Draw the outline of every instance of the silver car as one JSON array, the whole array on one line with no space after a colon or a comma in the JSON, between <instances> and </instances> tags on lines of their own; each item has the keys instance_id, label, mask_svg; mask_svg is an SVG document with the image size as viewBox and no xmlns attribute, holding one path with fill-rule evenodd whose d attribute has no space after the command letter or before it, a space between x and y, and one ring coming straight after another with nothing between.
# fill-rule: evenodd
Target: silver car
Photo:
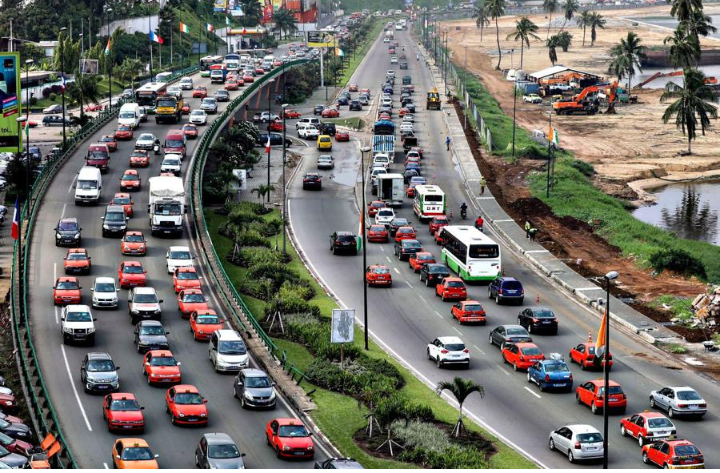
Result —
<instances>
[{"instance_id":1,"label":"silver car","mask_svg":"<svg viewBox=\"0 0 720 473\"><path fill-rule=\"evenodd\" d=\"M235 378L234 387L234 396L240 400L241 407L246 408L250 407L274 409L276 404L275 384L263 370L249 368L241 370Z\"/></svg>"},{"instance_id":2,"label":"silver car","mask_svg":"<svg viewBox=\"0 0 720 473\"><path fill-rule=\"evenodd\" d=\"M195 452L195 463L198 468L205 469L245 469L243 458L246 453L241 453L235 443L228 434L222 433L206 433L200 440Z\"/></svg>"},{"instance_id":3,"label":"silver car","mask_svg":"<svg viewBox=\"0 0 720 473\"><path fill-rule=\"evenodd\" d=\"M109 354L101 352L90 352L85 355L81 364L81 372L80 376L85 392L110 392L117 391L120 386L117 370L120 368L115 366L113 360Z\"/></svg>"},{"instance_id":4,"label":"silver car","mask_svg":"<svg viewBox=\"0 0 720 473\"><path fill-rule=\"evenodd\" d=\"M550 450L556 450L568 456L568 461L572 463L577 460L586 460L602 458L604 453L603 440L602 435L595 427L588 425L568 425L551 432L549 436L549 446Z\"/></svg>"},{"instance_id":5,"label":"silver car","mask_svg":"<svg viewBox=\"0 0 720 473\"><path fill-rule=\"evenodd\" d=\"M204 111L209 114L213 114L217 113L218 107L217 103L215 98L210 97L206 97L201 101L200 109Z\"/></svg>"},{"instance_id":6,"label":"silver car","mask_svg":"<svg viewBox=\"0 0 720 473\"><path fill-rule=\"evenodd\" d=\"M650 393L649 402L651 408L658 408L667 411L668 417L673 418L678 415L682 415L702 417L707 413L707 403L695 390L690 387L665 387Z\"/></svg>"}]
</instances>

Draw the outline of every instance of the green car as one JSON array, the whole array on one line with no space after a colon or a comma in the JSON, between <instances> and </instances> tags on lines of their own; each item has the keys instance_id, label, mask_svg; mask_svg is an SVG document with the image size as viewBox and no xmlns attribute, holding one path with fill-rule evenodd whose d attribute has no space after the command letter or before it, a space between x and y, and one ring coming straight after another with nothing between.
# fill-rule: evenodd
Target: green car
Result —
<instances>
[{"instance_id":1,"label":"green car","mask_svg":"<svg viewBox=\"0 0 720 473\"><path fill-rule=\"evenodd\" d=\"M200 76L203 77L210 77L210 70L203 70L200 72Z\"/></svg>"}]
</instances>

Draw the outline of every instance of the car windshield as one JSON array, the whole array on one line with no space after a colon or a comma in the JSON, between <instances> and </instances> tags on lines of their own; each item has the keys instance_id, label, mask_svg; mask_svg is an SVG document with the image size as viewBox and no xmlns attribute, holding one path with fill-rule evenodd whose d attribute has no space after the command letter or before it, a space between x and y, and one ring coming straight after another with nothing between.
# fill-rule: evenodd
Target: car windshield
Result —
<instances>
[{"instance_id":1,"label":"car windshield","mask_svg":"<svg viewBox=\"0 0 720 473\"><path fill-rule=\"evenodd\" d=\"M138 303L157 303L158 301L157 295L154 293L138 293L140 294L135 294L134 297L133 302Z\"/></svg>"},{"instance_id":2,"label":"car windshield","mask_svg":"<svg viewBox=\"0 0 720 473\"><path fill-rule=\"evenodd\" d=\"M307 431L303 425L285 425L279 427L278 432L278 437L307 437L308 435Z\"/></svg>"},{"instance_id":3,"label":"car windshield","mask_svg":"<svg viewBox=\"0 0 720 473\"><path fill-rule=\"evenodd\" d=\"M202 102L203 105L207 105L214 106L216 102L215 103L215 99L211 98L204 98Z\"/></svg>"},{"instance_id":4,"label":"car windshield","mask_svg":"<svg viewBox=\"0 0 720 473\"><path fill-rule=\"evenodd\" d=\"M407 219L403 218L396 218L392 220L392 225L397 227L407 225L408 223Z\"/></svg>"},{"instance_id":5,"label":"car windshield","mask_svg":"<svg viewBox=\"0 0 720 473\"><path fill-rule=\"evenodd\" d=\"M204 111L200 110L193 110L191 113L192 116L204 116Z\"/></svg>"},{"instance_id":6,"label":"car windshield","mask_svg":"<svg viewBox=\"0 0 720 473\"><path fill-rule=\"evenodd\" d=\"M126 234L125 239L126 242L142 243L144 241L144 237L142 235L134 234Z\"/></svg>"},{"instance_id":7,"label":"car windshield","mask_svg":"<svg viewBox=\"0 0 720 473\"><path fill-rule=\"evenodd\" d=\"M237 448L234 444L228 444L224 445L208 445L208 458L219 459L227 459L236 458L240 457L240 453Z\"/></svg>"},{"instance_id":8,"label":"car windshield","mask_svg":"<svg viewBox=\"0 0 720 473\"><path fill-rule=\"evenodd\" d=\"M134 461L153 460L154 456L151 451L148 447L130 447L124 449L122 453L122 459L126 461Z\"/></svg>"},{"instance_id":9,"label":"car windshield","mask_svg":"<svg viewBox=\"0 0 720 473\"><path fill-rule=\"evenodd\" d=\"M420 249L421 247L420 243L416 241L414 241L404 240L403 242L404 248L411 249Z\"/></svg>"},{"instance_id":10,"label":"car windshield","mask_svg":"<svg viewBox=\"0 0 720 473\"><path fill-rule=\"evenodd\" d=\"M109 154L104 151L100 150L92 150L88 152L88 158L95 159L107 159Z\"/></svg>"},{"instance_id":11,"label":"car windshield","mask_svg":"<svg viewBox=\"0 0 720 473\"><path fill-rule=\"evenodd\" d=\"M397 231L399 231L399 233L405 233L410 234L414 233L414 229L410 228L401 228Z\"/></svg>"},{"instance_id":12,"label":"car windshield","mask_svg":"<svg viewBox=\"0 0 720 473\"><path fill-rule=\"evenodd\" d=\"M143 335L153 335L151 336L165 335L165 331L163 327L159 325L150 325L148 326L141 326L140 330L140 334Z\"/></svg>"},{"instance_id":13,"label":"car windshield","mask_svg":"<svg viewBox=\"0 0 720 473\"><path fill-rule=\"evenodd\" d=\"M522 289L522 284L518 281L504 281L502 284L503 289L514 290L518 290ZM549 310L545 309L549 312L551 312Z\"/></svg>"},{"instance_id":14,"label":"car windshield","mask_svg":"<svg viewBox=\"0 0 720 473\"><path fill-rule=\"evenodd\" d=\"M244 355L247 351L243 341L237 340L239 341L220 341L218 348L219 353L227 355Z\"/></svg>"},{"instance_id":15,"label":"car windshield","mask_svg":"<svg viewBox=\"0 0 720 473\"><path fill-rule=\"evenodd\" d=\"M176 140L168 139L165 144L167 148L182 148L183 144L182 140Z\"/></svg>"},{"instance_id":16,"label":"car windshield","mask_svg":"<svg viewBox=\"0 0 720 473\"><path fill-rule=\"evenodd\" d=\"M150 141L154 142L156 140L155 139L154 135L148 133L144 133L139 136L138 141Z\"/></svg>"},{"instance_id":17,"label":"car windshield","mask_svg":"<svg viewBox=\"0 0 720 473\"><path fill-rule=\"evenodd\" d=\"M581 433L576 436L577 440L581 443L597 443L602 442L602 437L600 433Z\"/></svg>"},{"instance_id":18,"label":"car windshield","mask_svg":"<svg viewBox=\"0 0 720 473\"><path fill-rule=\"evenodd\" d=\"M377 267L379 268L374 268L373 271L374 274L389 274L390 272L389 268L383 267Z\"/></svg>"},{"instance_id":19,"label":"car windshield","mask_svg":"<svg viewBox=\"0 0 720 473\"><path fill-rule=\"evenodd\" d=\"M257 376L253 377L247 377L245 380L245 386L248 388L268 388L272 386L272 384L268 377L261 376Z\"/></svg>"},{"instance_id":20,"label":"car windshield","mask_svg":"<svg viewBox=\"0 0 720 473\"><path fill-rule=\"evenodd\" d=\"M430 254L426 254L428 255L419 255L417 256L417 260L422 261L430 261L434 260L434 256Z\"/></svg>"},{"instance_id":21,"label":"car windshield","mask_svg":"<svg viewBox=\"0 0 720 473\"><path fill-rule=\"evenodd\" d=\"M113 362L110 360L92 360L88 362L87 369L88 372L105 372L114 371L115 369Z\"/></svg>"},{"instance_id":22,"label":"car windshield","mask_svg":"<svg viewBox=\"0 0 720 473\"><path fill-rule=\"evenodd\" d=\"M674 448L676 456L700 455L701 452L693 445L676 445Z\"/></svg>"},{"instance_id":23,"label":"car windshield","mask_svg":"<svg viewBox=\"0 0 720 473\"><path fill-rule=\"evenodd\" d=\"M172 357L163 356L159 357L152 357L150 361L151 366L176 366L177 364L176 360Z\"/></svg>"},{"instance_id":24,"label":"car windshield","mask_svg":"<svg viewBox=\"0 0 720 473\"><path fill-rule=\"evenodd\" d=\"M452 343L444 345L444 348L449 351L461 351L465 349L465 345L461 343Z\"/></svg>"},{"instance_id":25,"label":"car windshield","mask_svg":"<svg viewBox=\"0 0 720 473\"><path fill-rule=\"evenodd\" d=\"M468 258L499 258L499 247L495 244L490 245L470 245L468 252Z\"/></svg>"},{"instance_id":26,"label":"car windshield","mask_svg":"<svg viewBox=\"0 0 720 473\"><path fill-rule=\"evenodd\" d=\"M139 411L140 407L139 403L135 400L120 399L118 400L114 400L111 402L110 409L114 411Z\"/></svg>"},{"instance_id":27,"label":"car windshield","mask_svg":"<svg viewBox=\"0 0 720 473\"><path fill-rule=\"evenodd\" d=\"M114 292L116 291L115 284L113 283L97 283L94 288L95 292Z\"/></svg>"},{"instance_id":28,"label":"car windshield","mask_svg":"<svg viewBox=\"0 0 720 473\"><path fill-rule=\"evenodd\" d=\"M133 265L125 265L123 269L123 273L132 274L142 274L143 270L141 266Z\"/></svg>"},{"instance_id":29,"label":"car windshield","mask_svg":"<svg viewBox=\"0 0 720 473\"><path fill-rule=\"evenodd\" d=\"M56 286L57 289L62 290L75 290L79 288L78 283L74 281L62 281L64 282L59 282Z\"/></svg>"},{"instance_id":30,"label":"car windshield","mask_svg":"<svg viewBox=\"0 0 720 473\"><path fill-rule=\"evenodd\" d=\"M533 356L537 356L542 355L542 353L540 349L536 347L522 347L520 350L523 355Z\"/></svg>"},{"instance_id":31,"label":"car windshield","mask_svg":"<svg viewBox=\"0 0 720 473\"><path fill-rule=\"evenodd\" d=\"M623 392L621 387L619 386L610 386L609 389L609 393L610 395L617 394L622 394ZM604 395L605 388L602 386L599 390L599 395Z\"/></svg>"},{"instance_id":32,"label":"car windshield","mask_svg":"<svg viewBox=\"0 0 720 473\"><path fill-rule=\"evenodd\" d=\"M378 216L390 217L394 215L394 211L390 209L380 209L377 213Z\"/></svg>"},{"instance_id":33,"label":"car windshield","mask_svg":"<svg viewBox=\"0 0 720 473\"><path fill-rule=\"evenodd\" d=\"M480 304L466 304L464 308L465 308L466 311L480 311L483 309L482 308Z\"/></svg>"},{"instance_id":34,"label":"car windshield","mask_svg":"<svg viewBox=\"0 0 720 473\"><path fill-rule=\"evenodd\" d=\"M184 250L171 250L168 257L171 259L175 259L186 260L192 259L191 255L188 251Z\"/></svg>"},{"instance_id":35,"label":"car windshield","mask_svg":"<svg viewBox=\"0 0 720 473\"><path fill-rule=\"evenodd\" d=\"M352 235L338 235L337 239L340 241L350 242L355 240L355 237Z\"/></svg>"},{"instance_id":36,"label":"car windshield","mask_svg":"<svg viewBox=\"0 0 720 473\"><path fill-rule=\"evenodd\" d=\"M464 287L464 283L461 281L449 281L446 283L447 287L457 288L461 288Z\"/></svg>"},{"instance_id":37,"label":"car windshield","mask_svg":"<svg viewBox=\"0 0 720 473\"><path fill-rule=\"evenodd\" d=\"M156 106L159 107L175 107L176 102L170 98L167 98L163 99L158 99L157 102Z\"/></svg>"},{"instance_id":38,"label":"car windshield","mask_svg":"<svg viewBox=\"0 0 720 473\"><path fill-rule=\"evenodd\" d=\"M180 161L178 159L170 158L165 158L163 161L162 165L171 166L178 166L180 165Z\"/></svg>"},{"instance_id":39,"label":"car windshield","mask_svg":"<svg viewBox=\"0 0 720 473\"><path fill-rule=\"evenodd\" d=\"M68 260L87 260L87 254L83 253L69 253L67 257Z\"/></svg>"},{"instance_id":40,"label":"car windshield","mask_svg":"<svg viewBox=\"0 0 720 473\"><path fill-rule=\"evenodd\" d=\"M193 271L182 271L184 272L179 272L177 276L177 279L182 280L193 280L198 279L197 273Z\"/></svg>"},{"instance_id":41,"label":"car windshield","mask_svg":"<svg viewBox=\"0 0 720 473\"><path fill-rule=\"evenodd\" d=\"M551 363L545 365L545 370L547 373L554 372L565 372L570 371L565 363Z\"/></svg>"},{"instance_id":42,"label":"car windshield","mask_svg":"<svg viewBox=\"0 0 720 473\"><path fill-rule=\"evenodd\" d=\"M131 111L125 111L127 112L123 112L120 114L120 118L125 119L135 119L135 113Z\"/></svg>"},{"instance_id":43,"label":"car windshield","mask_svg":"<svg viewBox=\"0 0 720 473\"><path fill-rule=\"evenodd\" d=\"M508 328L506 332L508 336L523 336L527 335L527 333L524 329L520 328Z\"/></svg>"},{"instance_id":44,"label":"car windshield","mask_svg":"<svg viewBox=\"0 0 720 473\"><path fill-rule=\"evenodd\" d=\"M199 405L203 403L203 397L198 393L177 393L175 397L175 404L195 405Z\"/></svg>"},{"instance_id":45,"label":"car windshield","mask_svg":"<svg viewBox=\"0 0 720 473\"><path fill-rule=\"evenodd\" d=\"M673 424L667 418L663 417L658 417L660 418L652 418L648 419L648 424L650 428L664 428L668 427L669 428L673 427Z\"/></svg>"},{"instance_id":46,"label":"car windshield","mask_svg":"<svg viewBox=\"0 0 720 473\"><path fill-rule=\"evenodd\" d=\"M445 218L434 218L432 223L437 224L441 224L446 223L449 221Z\"/></svg>"},{"instance_id":47,"label":"car windshield","mask_svg":"<svg viewBox=\"0 0 720 473\"><path fill-rule=\"evenodd\" d=\"M218 316L214 315L201 315L203 316L199 316L195 319L197 324L202 324L215 325L220 323L220 320Z\"/></svg>"},{"instance_id":48,"label":"car windshield","mask_svg":"<svg viewBox=\"0 0 720 473\"><path fill-rule=\"evenodd\" d=\"M203 294L195 293L191 293L193 294L185 294L182 299L183 302L190 303L202 303L206 302L206 300Z\"/></svg>"},{"instance_id":49,"label":"car windshield","mask_svg":"<svg viewBox=\"0 0 720 473\"><path fill-rule=\"evenodd\" d=\"M79 180L77 183L77 188L81 190L93 190L98 188L98 182L94 180Z\"/></svg>"},{"instance_id":50,"label":"car windshield","mask_svg":"<svg viewBox=\"0 0 720 473\"><path fill-rule=\"evenodd\" d=\"M554 318L554 314L551 310L547 309L535 309L533 313L536 318Z\"/></svg>"},{"instance_id":51,"label":"car windshield","mask_svg":"<svg viewBox=\"0 0 720 473\"><path fill-rule=\"evenodd\" d=\"M88 312L78 312L72 311L74 312L68 312L66 316L66 322L91 322L92 320L91 314Z\"/></svg>"},{"instance_id":52,"label":"car windshield","mask_svg":"<svg viewBox=\"0 0 720 473\"><path fill-rule=\"evenodd\" d=\"M377 232L381 232L386 230L385 226L381 225L374 225L370 227L370 231Z\"/></svg>"},{"instance_id":53,"label":"car windshield","mask_svg":"<svg viewBox=\"0 0 720 473\"><path fill-rule=\"evenodd\" d=\"M105 216L105 221L108 222L123 222L125 221L125 217L124 213L114 212L108 212Z\"/></svg>"},{"instance_id":54,"label":"car windshield","mask_svg":"<svg viewBox=\"0 0 720 473\"><path fill-rule=\"evenodd\" d=\"M113 203L121 205L126 205L131 203L131 198L129 197L115 197Z\"/></svg>"},{"instance_id":55,"label":"car windshield","mask_svg":"<svg viewBox=\"0 0 720 473\"><path fill-rule=\"evenodd\" d=\"M677 392L677 396L679 400L688 401L702 400L698 393L694 391L687 390L685 391L679 391Z\"/></svg>"},{"instance_id":56,"label":"car windshield","mask_svg":"<svg viewBox=\"0 0 720 473\"><path fill-rule=\"evenodd\" d=\"M165 216L180 215L181 213L181 205L178 203L156 203L155 206L155 215L161 215Z\"/></svg>"},{"instance_id":57,"label":"car windshield","mask_svg":"<svg viewBox=\"0 0 720 473\"><path fill-rule=\"evenodd\" d=\"M433 274L449 274L448 270L445 267L441 266L433 266L428 269L428 273L429 272Z\"/></svg>"}]
</instances>

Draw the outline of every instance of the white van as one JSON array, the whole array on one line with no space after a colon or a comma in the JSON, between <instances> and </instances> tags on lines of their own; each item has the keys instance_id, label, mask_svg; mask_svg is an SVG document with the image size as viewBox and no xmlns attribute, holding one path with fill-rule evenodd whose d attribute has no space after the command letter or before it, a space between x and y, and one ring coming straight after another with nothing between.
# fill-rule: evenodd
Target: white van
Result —
<instances>
[{"instance_id":1,"label":"white van","mask_svg":"<svg viewBox=\"0 0 720 473\"><path fill-rule=\"evenodd\" d=\"M76 205L81 203L92 204L97 204L101 198L102 178L100 169L96 167L85 166L79 171L75 187L75 201Z\"/></svg>"},{"instance_id":2,"label":"white van","mask_svg":"<svg viewBox=\"0 0 720 473\"><path fill-rule=\"evenodd\" d=\"M121 106L118 116L118 125L128 125L135 130L138 127L141 120L141 115L138 103L127 103Z\"/></svg>"},{"instance_id":3,"label":"white van","mask_svg":"<svg viewBox=\"0 0 720 473\"><path fill-rule=\"evenodd\" d=\"M211 336L209 347L209 357L213 365L216 372L221 371L239 371L249 366L249 355L246 347L241 337L235 330L229 329L216 330Z\"/></svg>"},{"instance_id":4,"label":"white van","mask_svg":"<svg viewBox=\"0 0 720 473\"><path fill-rule=\"evenodd\" d=\"M158 73L155 77L155 82L162 82L164 83L169 82L170 78L173 74L174 73L168 72L160 72L162 73Z\"/></svg>"}]
</instances>

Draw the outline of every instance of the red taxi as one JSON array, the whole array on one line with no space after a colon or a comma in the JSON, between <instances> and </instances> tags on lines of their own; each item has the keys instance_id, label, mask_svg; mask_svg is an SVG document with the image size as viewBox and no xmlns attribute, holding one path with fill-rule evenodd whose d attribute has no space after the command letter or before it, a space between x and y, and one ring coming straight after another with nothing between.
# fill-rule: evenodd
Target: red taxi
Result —
<instances>
[{"instance_id":1,"label":"red taxi","mask_svg":"<svg viewBox=\"0 0 720 473\"><path fill-rule=\"evenodd\" d=\"M381 265L372 265L366 268L366 281L369 286L392 286L392 278L390 270L387 266Z\"/></svg>"},{"instance_id":2,"label":"red taxi","mask_svg":"<svg viewBox=\"0 0 720 473\"><path fill-rule=\"evenodd\" d=\"M314 458L314 444L310 433L300 420L292 418L278 418L270 421L266 427L266 438L267 442L276 453L279 458Z\"/></svg>"},{"instance_id":3,"label":"red taxi","mask_svg":"<svg viewBox=\"0 0 720 473\"><path fill-rule=\"evenodd\" d=\"M449 225L449 221L447 216L443 215L440 215L433 217L429 224L429 230L430 234L434 235L437 230L445 226Z\"/></svg>"},{"instance_id":4,"label":"red taxi","mask_svg":"<svg viewBox=\"0 0 720 473\"><path fill-rule=\"evenodd\" d=\"M402 226L397 229L395 236L395 241L398 242L409 239L416 239L417 237L415 229L411 226Z\"/></svg>"},{"instance_id":5,"label":"red taxi","mask_svg":"<svg viewBox=\"0 0 720 473\"><path fill-rule=\"evenodd\" d=\"M129 218L133 217L134 213L134 202L129 194L120 192L115 194L111 202L114 205L119 205L123 207L125 211L126 216Z\"/></svg>"},{"instance_id":6,"label":"red taxi","mask_svg":"<svg viewBox=\"0 0 720 473\"><path fill-rule=\"evenodd\" d=\"M651 444L643 446L642 451L642 459L644 464L654 464L665 469L704 469L704 457L700 450L691 442L686 440L677 439L675 440L664 440Z\"/></svg>"},{"instance_id":7,"label":"red taxi","mask_svg":"<svg viewBox=\"0 0 720 473\"><path fill-rule=\"evenodd\" d=\"M357 84L349 84L348 89L349 92L358 92L359 88Z\"/></svg>"},{"instance_id":8,"label":"red taxi","mask_svg":"<svg viewBox=\"0 0 720 473\"><path fill-rule=\"evenodd\" d=\"M350 141L350 137L349 132L343 131L336 131L335 136L335 140L338 142L348 142Z\"/></svg>"},{"instance_id":9,"label":"red taxi","mask_svg":"<svg viewBox=\"0 0 720 473\"><path fill-rule=\"evenodd\" d=\"M133 287L146 286L146 272L143 268L141 263L137 261L122 261L118 268L118 278L121 288L125 289Z\"/></svg>"},{"instance_id":10,"label":"red taxi","mask_svg":"<svg viewBox=\"0 0 720 473\"><path fill-rule=\"evenodd\" d=\"M194 89L192 94L192 98L198 98L203 99L207 97L207 88L203 86L199 86Z\"/></svg>"},{"instance_id":11,"label":"red taxi","mask_svg":"<svg viewBox=\"0 0 720 473\"><path fill-rule=\"evenodd\" d=\"M254 82L254 77L253 75L249 73L245 73L242 77L242 80L246 83L250 83Z\"/></svg>"},{"instance_id":12,"label":"red taxi","mask_svg":"<svg viewBox=\"0 0 720 473\"><path fill-rule=\"evenodd\" d=\"M373 201L368 204L368 214L370 217L374 217L379 209L384 208L386 207L385 203L382 201L377 200L379 201Z\"/></svg>"},{"instance_id":13,"label":"red taxi","mask_svg":"<svg viewBox=\"0 0 720 473\"><path fill-rule=\"evenodd\" d=\"M462 279L455 277L445 277L440 283L436 285L436 296L440 297L444 301L452 299L459 300L465 300L467 297L467 289Z\"/></svg>"},{"instance_id":14,"label":"red taxi","mask_svg":"<svg viewBox=\"0 0 720 473\"><path fill-rule=\"evenodd\" d=\"M133 393L113 393L105 396L103 404L103 417L107 423L108 431L133 431L142 432L145 428L145 422L143 412L144 408L140 406Z\"/></svg>"},{"instance_id":15,"label":"red taxi","mask_svg":"<svg viewBox=\"0 0 720 473\"><path fill-rule=\"evenodd\" d=\"M409 198L414 198L415 196L417 183L412 183L407 186L406 191L406 196Z\"/></svg>"},{"instance_id":16,"label":"red taxi","mask_svg":"<svg viewBox=\"0 0 720 473\"><path fill-rule=\"evenodd\" d=\"M175 293L179 293L182 289L199 289L201 286L200 278L195 268L191 266L186 266L184 267L179 267L174 270L173 277L173 286Z\"/></svg>"},{"instance_id":17,"label":"red taxi","mask_svg":"<svg viewBox=\"0 0 720 473\"><path fill-rule=\"evenodd\" d=\"M196 387L192 385L177 385L167 390L165 398L166 404L166 410L169 414L172 425L206 425L208 422L208 417L207 400L203 398Z\"/></svg>"},{"instance_id":18,"label":"red taxi","mask_svg":"<svg viewBox=\"0 0 720 473\"><path fill-rule=\"evenodd\" d=\"M582 370L589 368L598 368L603 369L605 364L604 355L601 360L596 360L595 353L595 343L590 342L588 343L581 343L571 349L569 354L570 362L574 362L579 364ZM609 368L611 369L613 364L612 355L613 354L609 353Z\"/></svg>"},{"instance_id":19,"label":"red taxi","mask_svg":"<svg viewBox=\"0 0 720 473\"><path fill-rule=\"evenodd\" d=\"M142 150L134 150L131 154L129 159L129 163L130 167L148 167L150 163L150 157L148 151Z\"/></svg>"},{"instance_id":20,"label":"red taxi","mask_svg":"<svg viewBox=\"0 0 720 473\"><path fill-rule=\"evenodd\" d=\"M117 140L131 140L133 137L133 130L131 126L127 125L119 125L114 134L114 138Z\"/></svg>"},{"instance_id":21,"label":"red taxi","mask_svg":"<svg viewBox=\"0 0 720 473\"><path fill-rule=\"evenodd\" d=\"M237 79L231 79L226 81L224 88L228 91L235 91L239 89L240 85Z\"/></svg>"},{"instance_id":22,"label":"red taxi","mask_svg":"<svg viewBox=\"0 0 720 473\"><path fill-rule=\"evenodd\" d=\"M663 439L674 438L677 432L676 428L672 421L662 414L657 412L648 411L635 414L620 421L621 433L624 436L629 436L636 439L641 447L646 443L656 441Z\"/></svg>"},{"instance_id":23,"label":"red taxi","mask_svg":"<svg viewBox=\"0 0 720 473\"><path fill-rule=\"evenodd\" d=\"M533 343L506 343L502 347L501 355L504 362L512 365L514 370L516 371L520 369L525 370L537 362L545 359L544 355L540 349Z\"/></svg>"},{"instance_id":24,"label":"red taxi","mask_svg":"<svg viewBox=\"0 0 720 473\"><path fill-rule=\"evenodd\" d=\"M195 139L198 137L199 131L197 126L193 124L184 124L182 128L183 133L187 139Z\"/></svg>"},{"instance_id":25,"label":"red taxi","mask_svg":"<svg viewBox=\"0 0 720 473\"><path fill-rule=\"evenodd\" d=\"M140 231L132 231L128 230L121 240L121 253L124 255L131 255L144 256L147 251L147 246L144 234Z\"/></svg>"},{"instance_id":26,"label":"red taxi","mask_svg":"<svg viewBox=\"0 0 720 473\"><path fill-rule=\"evenodd\" d=\"M465 301L461 301L454 304L451 310L451 314L460 324L467 323L473 323L486 324L486 312L479 302L475 300L467 300Z\"/></svg>"},{"instance_id":27,"label":"red taxi","mask_svg":"<svg viewBox=\"0 0 720 473\"><path fill-rule=\"evenodd\" d=\"M118 145L116 138L112 135L103 135L99 141L100 142L105 144L111 152L117 151Z\"/></svg>"},{"instance_id":28,"label":"red taxi","mask_svg":"<svg viewBox=\"0 0 720 473\"><path fill-rule=\"evenodd\" d=\"M151 385L155 383L180 383L181 379L180 362L176 361L171 351L167 350L151 350L146 353L143 359L143 374L147 379L147 383Z\"/></svg>"},{"instance_id":29,"label":"red taxi","mask_svg":"<svg viewBox=\"0 0 720 473\"><path fill-rule=\"evenodd\" d=\"M605 385L604 380L600 379L586 382L577 387L576 394L576 400L579 404L583 404L589 406L594 414L599 414L605 406ZM627 404L627 397L624 393L621 387L617 382L610 380L608 392L608 396L607 405L609 409L617 410L624 414Z\"/></svg>"},{"instance_id":30,"label":"red taxi","mask_svg":"<svg viewBox=\"0 0 720 473\"><path fill-rule=\"evenodd\" d=\"M336 118L340 116L340 114L339 110L333 107L329 107L324 109L321 113L321 117L324 118Z\"/></svg>"},{"instance_id":31,"label":"red taxi","mask_svg":"<svg viewBox=\"0 0 720 473\"><path fill-rule=\"evenodd\" d=\"M53 300L55 305L70 304L79 304L81 300L81 289L77 277L59 277L56 281L53 287Z\"/></svg>"},{"instance_id":32,"label":"red taxi","mask_svg":"<svg viewBox=\"0 0 720 473\"><path fill-rule=\"evenodd\" d=\"M201 289L185 289L180 291L177 297L178 305L178 310L184 318L188 318L190 314L195 311L207 310L209 307L207 299Z\"/></svg>"},{"instance_id":33,"label":"red taxi","mask_svg":"<svg viewBox=\"0 0 720 473\"><path fill-rule=\"evenodd\" d=\"M91 258L85 248L72 248L67 250L67 252L64 258L64 270L65 274L76 273L89 274L91 270Z\"/></svg>"},{"instance_id":34,"label":"red taxi","mask_svg":"<svg viewBox=\"0 0 720 473\"><path fill-rule=\"evenodd\" d=\"M409 256L408 260L410 268L416 273L420 272L420 271L425 264L436 263L434 256L429 252L419 252Z\"/></svg>"},{"instance_id":35,"label":"red taxi","mask_svg":"<svg viewBox=\"0 0 720 473\"><path fill-rule=\"evenodd\" d=\"M135 169L129 169L125 171L120 179L120 186L121 190L128 191L132 190L136 191L141 189L141 179L137 170Z\"/></svg>"},{"instance_id":36,"label":"red taxi","mask_svg":"<svg viewBox=\"0 0 720 473\"><path fill-rule=\"evenodd\" d=\"M369 227L366 237L368 242L374 242L385 243L389 241L389 233L387 227L384 225L378 225L374 224Z\"/></svg>"},{"instance_id":37,"label":"red taxi","mask_svg":"<svg viewBox=\"0 0 720 473\"><path fill-rule=\"evenodd\" d=\"M209 340L215 331L223 329L223 324L225 320L217 315L215 311L211 309L205 309L192 312L189 322L191 331L192 331L194 340Z\"/></svg>"},{"instance_id":38,"label":"red taxi","mask_svg":"<svg viewBox=\"0 0 720 473\"><path fill-rule=\"evenodd\" d=\"M258 75L263 75L265 74L265 70L261 67L257 67L255 70L255 73Z\"/></svg>"},{"instance_id":39,"label":"red taxi","mask_svg":"<svg viewBox=\"0 0 720 473\"><path fill-rule=\"evenodd\" d=\"M301 113L299 111L295 110L286 110L284 113L284 117L288 119L297 119L301 117Z\"/></svg>"}]
</instances>

